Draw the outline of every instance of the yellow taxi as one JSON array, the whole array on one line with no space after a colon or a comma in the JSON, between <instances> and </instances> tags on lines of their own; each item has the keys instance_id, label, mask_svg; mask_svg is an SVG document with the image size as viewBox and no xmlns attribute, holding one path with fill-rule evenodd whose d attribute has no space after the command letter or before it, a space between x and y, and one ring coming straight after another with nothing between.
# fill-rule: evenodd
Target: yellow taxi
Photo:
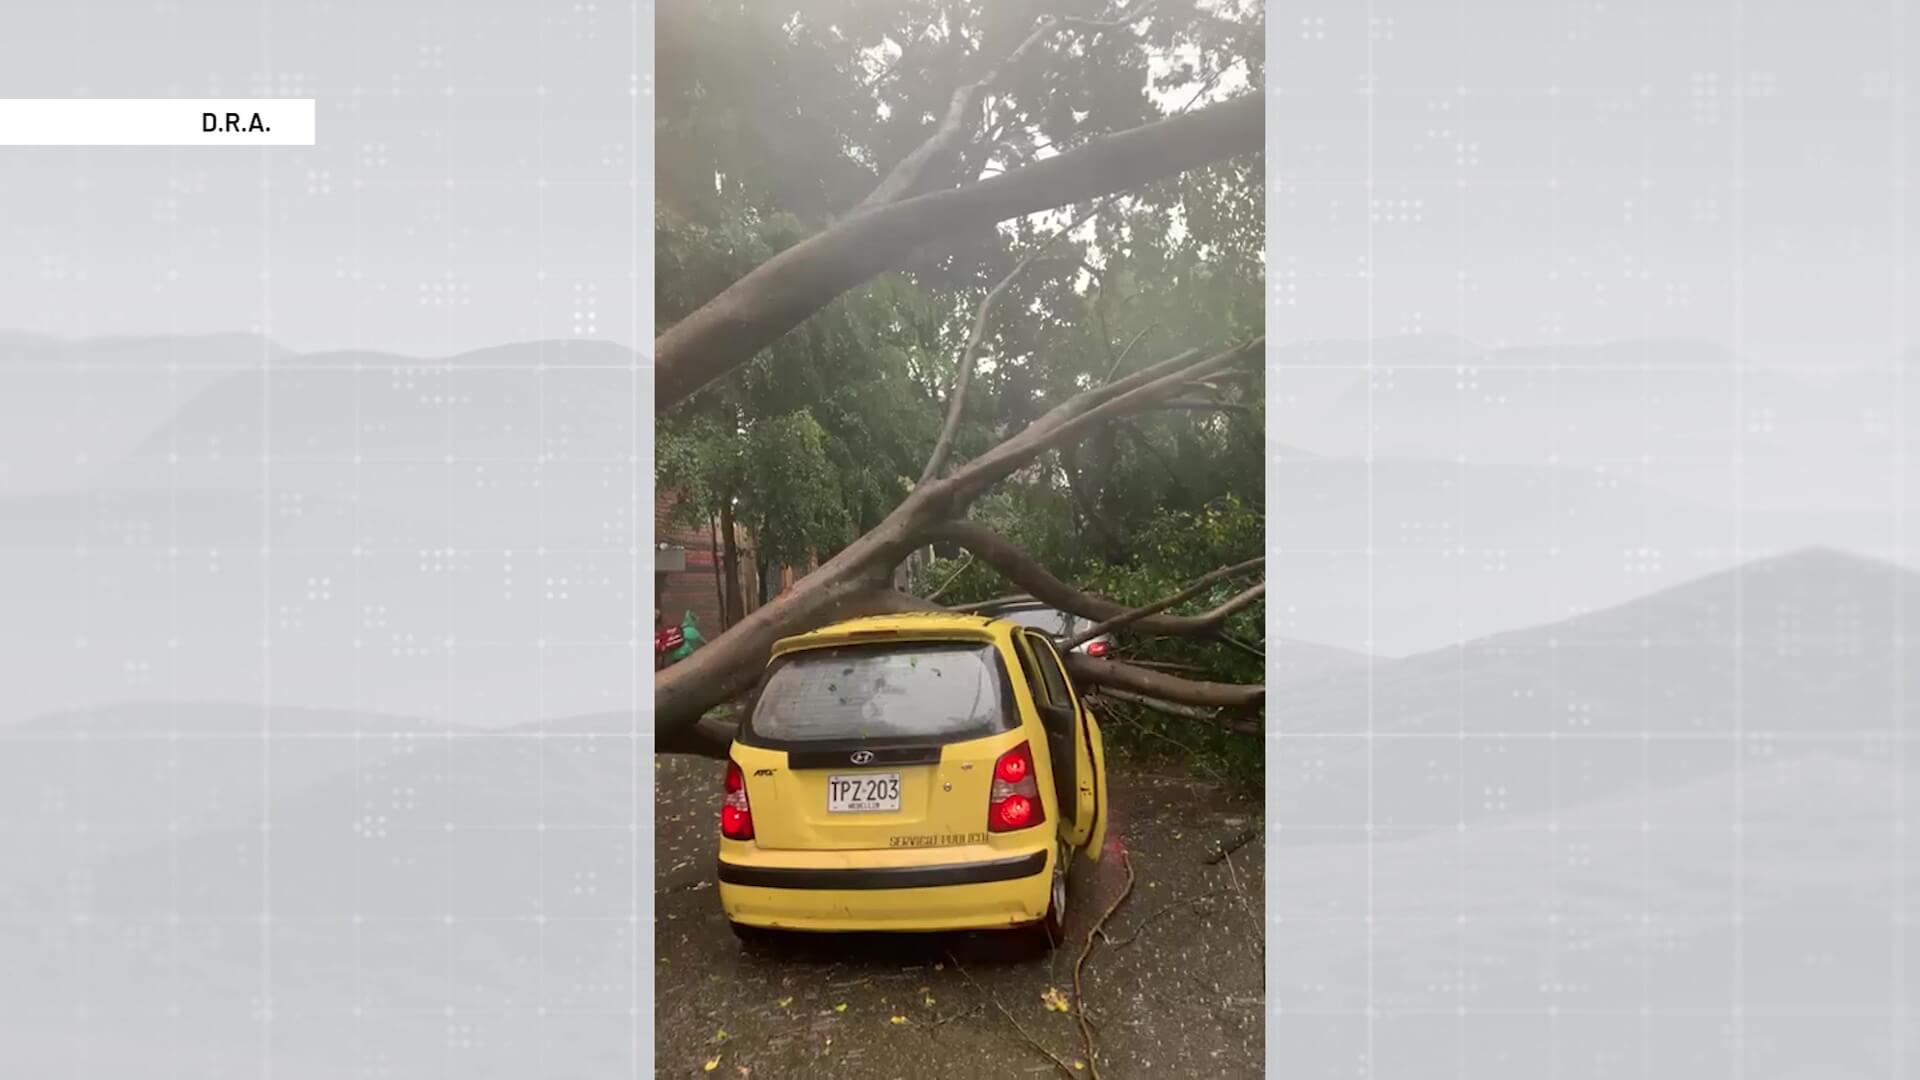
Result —
<instances>
[{"instance_id":1,"label":"yellow taxi","mask_svg":"<svg viewBox=\"0 0 1920 1080\"><path fill-rule=\"evenodd\" d=\"M773 932L1016 930L1057 946L1065 924L1069 865L1077 852L1097 861L1105 834L1107 789L1100 732L1048 637L1010 620L933 612L846 621L779 641L730 749L720 816L718 891L724 913L742 940L757 941Z\"/></svg>"}]
</instances>

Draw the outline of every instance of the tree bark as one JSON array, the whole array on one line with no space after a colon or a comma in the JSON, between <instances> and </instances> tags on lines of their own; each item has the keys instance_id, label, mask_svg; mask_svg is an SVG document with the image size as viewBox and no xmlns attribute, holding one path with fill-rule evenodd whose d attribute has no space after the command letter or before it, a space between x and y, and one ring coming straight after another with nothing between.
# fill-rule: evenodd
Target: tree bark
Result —
<instances>
[{"instance_id":1,"label":"tree bark","mask_svg":"<svg viewBox=\"0 0 1920 1080\"><path fill-rule=\"evenodd\" d=\"M710 513L709 518L710 561L713 568L713 573L716 590L716 603L721 612L722 628L723 633L726 625L726 592L723 577L725 562L719 547L719 533L715 515Z\"/></svg>"},{"instance_id":2,"label":"tree bark","mask_svg":"<svg viewBox=\"0 0 1920 1080\"><path fill-rule=\"evenodd\" d=\"M1032 165L964 187L934 192L865 209L768 260L655 339L656 409L663 412L742 363L847 290L897 264L916 247L943 235L1146 184L1222 159L1259 150L1264 132L1264 96L1257 93L1101 138Z\"/></svg>"},{"instance_id":3,"label":"tree bark","mask_svg":"<svg viewBox=\"0 0 1920 1080\"><path fill-rule=\"evenodd\" d=\"M774 643L784 637L860 615L944 609L890 588L893 571L915 547L946 538L958 542L1014 580L1054 605L1099 621L1125 614L1131 609L1080 592L1059 582L1025 552L978 525L955 520L981 493L1042 453L1075 438L1101 420L1147 409L1175 394L1193 377L1224 368L1256 353L1261 338L1208 357L1193 349L1114 382L1089 389L1051 410L1011 438L940 478L918 486L879 524L723 634L655 677L655 710L658 750L706 753L729 725L705 716L711 709L739 697L755 684ZM1134 668L1140 674L1121 687L1198 705L1217 705L1229 691ZM1138 620L1143 631L1189 633L1211 628L1223 616L1217 611L1197 617L1154 615ZM1152 679L1158 692L1138 689L1139 677ZM1241 687L1234 704L1248 700Z\"/></svg>"},{"instance_id":4,"label":"tree bark","mask_svg":"<svg viewBox=\"0 0 1920 1080\"><path fill-rule=\"evenodd\" d=\"M965 521L948 521L931 528L926 535L933 539L956 543L979 556L1029 595L1053 607L1102 623L1138 612L1134 609L1081 591L1061 581L1021 548L981 525ZM1242 609L1260 594L1253 589L1208 612L1192 616L1157 614L1142 615L1131 623L1141 632L1177 636L1203 636L1213 633L1227 616Z\"/></svg>"},{"instance_id":5,"label":"tree bark","mask_svg":"<svg viewBox=\"0 0 1920 1080\"><path fill-rule=\"evenodd\" d=\"M1082 653L1070 652L1065 658L1068 671L1077 682L1093 686L1114 688L1155 699L1199 707L1238 709L1256 708L1264 704L1264 687L1260 685L1229 684L1186 679L1116 661L1089 657Z\"/></svg>"},{"instance_id":6,"label":"tree bark","mask_svg":"<svg viewBox=\"0 0 1920 1080\"><path fill-rule=\"evenodd\" d=\"M1071 650L1088 641L1135 623L1202 594L1219 583L1264 566L1264 555L1208 573L1177 592L1114 617L1101 621L1059 643L1062 650ZM1216 620L1216 625L1264 596L1265 582L1238 594L1208 613L1207 617Z\"/></svg>"},{"instance_id":7,"label":"tree bark","mask_svg":"<svg viewBox=\"0 0 1920 1080\"><path fill-rule=\"evenodd\" d=\"M1103 686L1092 692L1095 700L1106 699L1150 708L1172 715L1194 720L1241 734L1264 734L1264 725L1256 720L1234 718L1219 711L1184 705L1153 698L1108 686Z\"/></svg>"},{"instance_id":8,"label":"tree bark","mask_svg":"<svg viewBox=\"0 0 1920 1080\"><path fill-rule=\"evenodd\" d=\"M947 416L919 480L923 484L938 476L946 466L962 421L972 374L983 340L989 316L996 302L1009 287L1035 260L1055 243L1073 232L1108 204L1103 200L1048 238L1017 261L1014 267L991 288L978 307L973 325L957 366L954 383L949 395Z\"/></svg>"},{"instance_id":9,"label":"tree bark","mask_svg":"<svg viewBox=\"0 0 1920 1080\"><path fill-rule=\"evenodd\" d=\"M858 615L917 609L924 604L884 586L892 569L914 545L914 534L937 518L941 509L931 499L910 497L885 521L763 606L746 615L740 623L657 676L655 687L655 722L663 742L672 728L692 727L707 710L733 699L752 685L777 639ZM916 607L901 608L902 598Z\"/></svg>"},{"instance_id":10,"label":"tree bark","mask_svg":"<svg viewBox=\"0 0 1920 1080\"><path fill-rule=\"evenodd\" d=\"M745 616L745 604L740 582L740 563L736 521L730 499L722 501L720 511L720 524L722 532L723 558L726 579L722 613L723 631L738 623Z\"/></svg>"}]
</instances>

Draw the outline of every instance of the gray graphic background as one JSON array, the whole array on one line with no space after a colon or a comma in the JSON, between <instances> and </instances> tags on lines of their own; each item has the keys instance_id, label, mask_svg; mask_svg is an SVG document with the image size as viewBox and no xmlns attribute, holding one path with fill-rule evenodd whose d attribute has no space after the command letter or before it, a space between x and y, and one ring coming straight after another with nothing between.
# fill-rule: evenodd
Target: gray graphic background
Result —
<instances>
[{"instance_id":1,"label":"gray graphic background","mask_svg":"<svg viewBox=\"0 0 1920 1080\"><path fill-rule=\"evenodd\" d=\"M1276 651L1270 719L1269 1051L1276 1076L1904 1076L1913 1073L1911 826L1913 413L1912 12L1907 4L1415 3L1294 3L1269 10L1273 634L1308 643ZM281 95L319 98L319 147L265 151L0 151L0 933L0 1075L559 1076L651 1073L651 751L644 734L566 723L571 714L647 707L639 639L651 534L641 496L650 472L649 278L648 6L45 4L0 15L0 95Z\"/></svg>"},{"instance_id":2,"label":"gray graphic background","mask_svg":"<svg viewBox=\"0 0 1920 1080\"><path fill-rule=\"evenodd\" d=\"M0 16L0 97L296 96L317 98L317 147L273 150L0 150L0 1076L550 1077L652 1075L652 752L646 733L568 723L578 712L647 712L652 377L636 347L651 339L651 5L336 3L14 5Z\"/></svg>"},{"instance_id":3,"label":"gray graphic background","mask_svg":"<svg viewBox=\"0 0 1920 1080\"><path fill-rule=\"evenodd\" d=\"M1911 332L1913 12L1907 4L1375 2L1292 4L1269 12L1270 553L1272 634L1318 643L1275 680L1269 703L1268 1050L1271 1074L1292 1077L1905 1077L1915 1072L1911 763L1916 483L1908 464L1919 374Z\"/></svg>"}]
</instances>

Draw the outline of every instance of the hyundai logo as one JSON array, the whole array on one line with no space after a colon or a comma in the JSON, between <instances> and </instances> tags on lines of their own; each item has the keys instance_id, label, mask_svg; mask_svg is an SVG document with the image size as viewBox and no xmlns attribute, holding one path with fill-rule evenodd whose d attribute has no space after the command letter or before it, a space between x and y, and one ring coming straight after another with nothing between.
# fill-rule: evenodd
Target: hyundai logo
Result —
<instances>
[{"instance_id":1,"label":"hyundai logo","mask_svg":"<svg viewBox=\"0 0 1920 1080\"><path fill-rule=\"evenodd\" d=\"M863 765L867 764L873 760L874 755L871 751L865 750L853 752L850 758L851 763L855 765Z\"/></svg>"}]
</instances>

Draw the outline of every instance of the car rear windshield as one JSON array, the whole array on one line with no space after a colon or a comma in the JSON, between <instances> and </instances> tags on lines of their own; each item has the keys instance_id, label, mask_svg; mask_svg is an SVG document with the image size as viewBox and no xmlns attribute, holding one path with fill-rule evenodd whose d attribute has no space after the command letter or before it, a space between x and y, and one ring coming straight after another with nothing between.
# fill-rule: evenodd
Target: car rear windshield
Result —
<instances>
[{"instance_id":1,"label":"car rear windshield","mask_svg":"<svg viewBox=\"0 0 1920 1080\"><path fill-rule=\"evenodd\" d=\"M782 658L770 672L748 722L754 740L772 743L970 737L1004 730L1008 722L1003 667L993 645L968 642L846 646L809 650Z\"/></svg>"}]
</instances>

